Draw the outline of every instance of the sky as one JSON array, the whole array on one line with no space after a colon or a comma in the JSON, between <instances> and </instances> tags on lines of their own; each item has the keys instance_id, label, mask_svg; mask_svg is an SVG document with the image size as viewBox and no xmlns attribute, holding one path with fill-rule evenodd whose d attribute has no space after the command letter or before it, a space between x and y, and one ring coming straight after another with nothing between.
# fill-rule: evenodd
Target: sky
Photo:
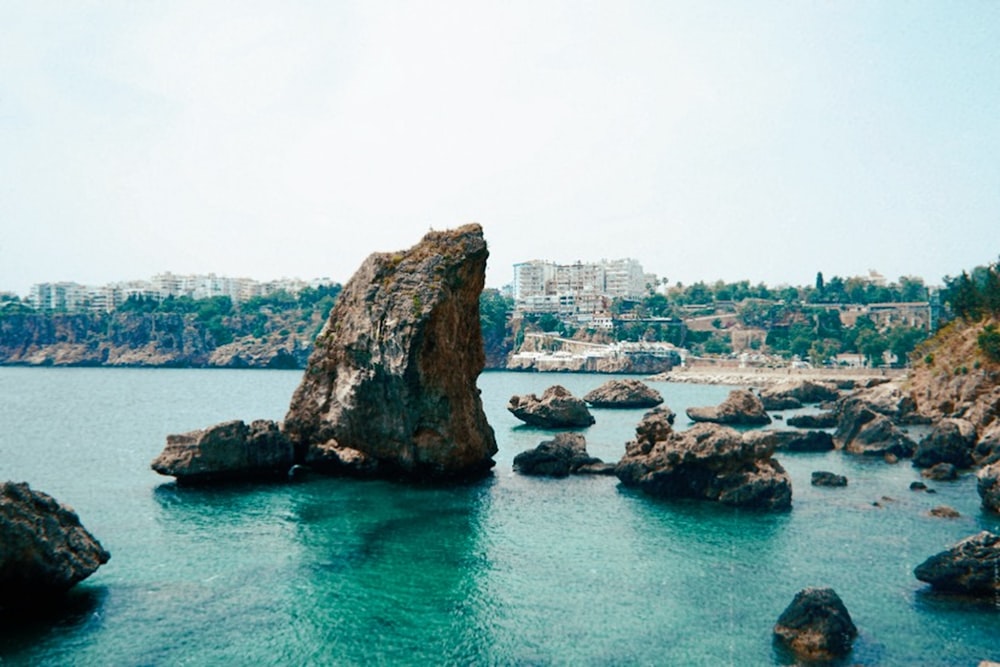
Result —
<instances>
[{"instance_id":1,"label":"sky","mask_svg":"<svg viewBox=\"0 0 1000 667\"><path fill-rule=\"evenodd\" d=\"M408 248L429 231L479 221L491 250L486 285L497 288L513 280L512 264L537 258L564 263L633 257L669 283L722 280L807 285L823 275L920 276L930 283L1000 258L1000 2L990 1L581 1L427 2L285 0L109 1L6 0L0 3L0 290L26 295L32 283L66 281L97 285L170 271L274 279L282 277L349 279L368 253Z\"/></svg>"}]
</instances>

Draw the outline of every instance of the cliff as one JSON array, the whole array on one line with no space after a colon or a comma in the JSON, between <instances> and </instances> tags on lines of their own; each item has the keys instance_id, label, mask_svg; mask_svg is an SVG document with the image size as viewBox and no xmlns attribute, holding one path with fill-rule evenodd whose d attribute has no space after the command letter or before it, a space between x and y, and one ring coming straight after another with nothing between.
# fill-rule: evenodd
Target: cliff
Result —
<instances>
[{"instance_id":1,"label":"cliff","mask_svg":"<svg viewBox=\"0 0 1000 667\"><path fill-rule=\"evenodd\" d=\"M295 313L260 314L236 314L215 322L204 321L193 313L149 313L118 312L69 314L19 313L0 316L0 364L15 365L184 367L241 367L304 368L311 348L312 333L320 327L319 315Z\"/></svg>"}]
</instances>

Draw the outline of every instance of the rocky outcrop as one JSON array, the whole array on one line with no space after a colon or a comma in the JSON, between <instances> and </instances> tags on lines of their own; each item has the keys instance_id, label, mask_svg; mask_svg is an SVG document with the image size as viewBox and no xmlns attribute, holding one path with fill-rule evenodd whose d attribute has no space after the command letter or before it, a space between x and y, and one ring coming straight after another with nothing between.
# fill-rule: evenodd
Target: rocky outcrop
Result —
<instances>
[{"instance_id":1,"label":"rocky outcrop","mask_svg":"<svg viewBox=\"0 0 1000 667\"><path fill-rule=\"evenodd\" d=\"M988 531L983 531L962 540L947 550L929 558L915 568L914 573L917 579L928 583L936 590L952 593L977 596L992 596L1000 593L1000 579L995 575L1000 567L1000 537Z\"/></svg>"},{"instance_id":2,"label":"rocky outcrop","mask_svg":"<svg viewBox=\"0 0 1000 667\"><path fill-rule=\"evenodd\" d=\"M973 452L976 442L976 433L975 428L970 422L960 419L945 418L935 423L931 432L921 440L913 456L913 466L924 468L933 466L939 463L948 463L961 468L970 467L973 463Z\"/></svg>"},{"instance_id":3,"label":"rocky outcrop","mask_svg":"<svg viewBox=\"0 0 1000 667\"><path fill-rule=\"evenodd\" d=\"M286 474L295 462L292 444L275 422L268 420L257 420L248 425L239 420L222 423L206 429L168 436L165 448L151 464L152 469L160 474L176 477L179 483L191 484L281 476Z\"/></svg>"},{"instance_id":4,"label":"rocky outcrop","mask_svg":"<svg viewBox=\"0 0 1000 667\"><path fill-rule=\"evenodd\" d=\"M627 443L625 454L616 467L616 474L624 485L637 488L651 495L670 498L684 497L711 500L734 506L772 510L786 510L790 508L792 495L790 478L780 464L773 458L774 439L767 434L741 434L734 429L714 424L698 424L685 432L675 432L671 425L672 412L657 409L646 414L636 429L636 439Z\"/></svg>"},{"instance_id":5,"label":"rocky outcrop","mask_svg":"<svg viewBox=\"0 0 1000 667\"><path fill-rule=\"evenodd\" d=\"M806 661L829 661L844 657L851 652L854 641L858 634L856 626L842 601L832 588L808 588L799 592L778 619L774 629L775 641L793 653L798 659Z\"/></svg>"},{"instance_id":6,"label":"rocky outcrop","mask_svg":"<svg viewBox=\"0 0 1000 667\"><path fill-rule=\"evenodd\" d=\"M600 459L589 455L586 450L586 441L583 435L576 433L559 433L551 440L540 443L536 448L518 454L513 461L513 467L515 471L525 475L559 477L565 477L571 474L614 474L614 465L606 464Z\"/></svg>"},{"instance_id":7,"label":"rocky outcrop","mask_svg":"<svg viewBox=\"0 0 1000 667\"><path fill-rule=\"evenodd\" d=\"M922 471L922 476L928 479L939 481L953 481L958 479L958 470L953 464L947 463L938 463Z\"/></svg>"},{"instance_id":8,"label":"rocky outcrop","mask_svg":"<svg viewBox=\"0 0 1000 667\"><path fill-rule=\"evenodd\" d=\"M583 397L584 401L594 407L607 408L651 408L662 403L663 399L659 392L639 380L631 379L623 379L621 380L612 380L589 392Z\"/></svg>"},{"instance_id":9,"label":"rocky outcrop","mask_svg":"<svg viewBox=\"0 0 1000 667\"><path fill-rule=\"evenodd\" d=\"M787 424L792 427L809 429L819 429L834 428L837 423L837 414L833 411L829 411L813 414L807 414L793 415L786 420Z\"/></svg>"},{"instance_id":10,"label":"rocky outcrop","mask_svg":"<svg viewBox=\"0 0 1000 667\"><path fill-rule=\"evenodd\" d=\"M354 472L411 479L448 479L480 476L490 470L497 447L493 430L487 422L476 381L485 364L479 316L479 296L483 288L488 249L479 225L471 224L454 230L428 233L420 243L405 252L372 254L345 286L318 337L302 381L292 399L284 426L299 459L339 472Z\"/></svg>"},{"instance_id":11,"label":"rocky outcrop","mask_svg":"<svg viewBox=\"0 0 1000 667\"><path fill-rule=\"evenodd\" d=\"M777 449L793 452L823 452L833 450L835 446L832 436L828 433L821 431L809 431L804 433L797 431L777 431L773 433L777 441Z\"/></svg>"},{"instance_id":12,"label":"rocky outcrop","mask_svg":"<svg viewBox=\"0 0 1000 667\"><path fill-rule=\"evenodd\" d=\"M982 500L983 507L994 512L1000 513L1000 462L989 465L983 468L978 472L977 479L977 490Z\"/></svg>"},{"instance_id":13,"label":"rocky outcrop","mask_svg":"<svg viewBox=\"0 0 1000 667\"><path fill-rule=\"evenodd\" d=\"M560 385L553 385L545 390L541 398L533 394L512 396L508 404L507 408L514 416L530 425L542 428L569 428L590 426L596 422L584 402Z\"/></svg>"},{"instance_id":14,"label":"rocky outcrop","mask_svg":"<svg viewBox=\"0 0 1000 667\"><path fill-rule=\"evenodd\" d=\"M709 422L727 425L763 425L771 422L759 397L749 390L738 390L731 391L728 397L720 405L712 407L694 407L686 409L686 414L693 422Z\"/></svg>"},{"instance_id":15,"label":"rocky outcrop","mask_svg":"<svg viewBox=\"0 0 1000 667\"><path fill-rule=\"evenodd\" d=\"M800 408L805 404L836 400L840 395L836 386L829 384L804 379L770 386L761 391L760 398L766 410L783 410Z\"/></svg>"},{"instance_id":16,"label":"rocky outcrop","mask_svg":"<svg viewBox=\"0 0 1000 667\"><path fill-rule=\"evenodd\" d=\"M853 395L841 401L838 407L838 419L833 438L838 447L849 453L873 456L884 456L889 455L899 458L911 457L917 445L906 434L902 432L882 410L886 408L885 404L874 403L867 400L868 391L862 395ZM887 384L876 388L878 390L891 385ZM890 411L898 414L898 410L894 408Z\"/></svg>"},{"instance_id":17,"label":"rocky outcrop","mask_svg":"<svg viewBox=\"0 0 1000 667\"><path fill-rule=\"evenodd\" d=\"M4 482L0 487L0 610L9 612L46 603L89 576L110 559L110 555L82 525L76 513L47 494L33 490L25 483Z\"/></svg>"},{"instance_id":18,"label":"rocky outcrop","mask_svg":"<svg viewBox=\"0 0 1000 667\"><path fill-rule=\"evenodd\" d=\"M811 475L811 485L815 486L838 487L847 486L848 482L847 477L827 471L814 471Z\"/></svg>"},{"instance_id":19,"label":"rocky outcrop","mask_svg":"<svg viewBox=\"0 0 1000 667\"><path fill-rule=\"evenodd\" d=\"M982 466L991 464L1000 461L1000 421L994 421L980 436L973 452L973 458L975 463Z\"/></svg>"}]
</instances>

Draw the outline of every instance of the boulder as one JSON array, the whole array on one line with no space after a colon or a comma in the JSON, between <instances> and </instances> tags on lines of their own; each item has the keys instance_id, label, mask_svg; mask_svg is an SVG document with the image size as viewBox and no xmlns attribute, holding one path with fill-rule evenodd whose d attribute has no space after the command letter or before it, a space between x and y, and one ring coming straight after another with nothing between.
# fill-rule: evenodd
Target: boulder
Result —
<instances>
[{"instance_id":1,"label":"boulder","mask_svg":"<svg viewBox=\"0 0 1000 667\"><path fill-rule=\"evenodd\" d=\"M973 463L973 452L976 442L976 434L975 427L967 420L947 418L939 421L934 424L931 432L922 439L916 449L913 459L913 465L917 467L926 468L939 463L948 463L961 468L970 467Z\"/></svg>"},{"instance_id":2,"label":"boulder","mask_svg":"<svg viewBox=\"0 0 1000 667\"><path fill-rule=\"evenodd\" d=\"M961 516L959 512L950 506L943 505L937 506L929 510L928 515L939 518L958 518Z\"/></svg>"},{"instance_id":3,"label":"boulder","mask_svg":"<svg viewBox=\"0 0 1000 667\"><path fill-rule=\"evenodd\" d=\"M476 382L485 362L479 314L479 297L483 288L488 250L480 225L471 224L450 231L431 231L409 251L371 254L345 286L315 342L303 379L293 395L283 427L295 447L296 459L335 472L408 479L442 480L483 476L492 468L497 447L493 430L488 423Z\"/></svg>"},{"instance_id":4,"label":"boulder","mask_svg":"<svg viewBox=\"0 0 1000 667\"><path fill-rule=\"evenodd\" d=\"M595 421L584 402L560 385L553 385L545 390L541 398L533 394L511 397L507 409L517 418L532 426L549 429L583 427L593 425Z\"/></svg>"},{"instance_id":5,"label":"boulder","mask_svg":"<svg viewBox=\"0 0 1000 667\"><path fill-rule=\"evenodd\" d=\"M847 486L848 482L846 476L841 475L826 471L814 471L811 476L811 484L815 486L840 487Z\"/></svg>"},{"instance_id":6,"label":"boulder","mask_svg":"<svg viewBox=\"0 0 1000 667\"><path fill-rule=\"evenodd\" d=\"M790 604L779 617L773 631L776 642L792 652L800 661L829 661L849 655L858 631L842 601L832 588L808 588L798 592Z\"/></svg>"},{"instance_id":7,"label":"boulder","mask_svg":"<svg viewBox=\"0 0 1000 667\"><path fill-rule=\"evenodd\" d=\"M771 510L786 510L790 508L792 493L790 478L777 460L773 459L774 438L764 434L742 434L731 428L715 424L698 424L686 431L674 432L669 420L669 411L654 410L646 414L636 429L636 439L626 444L626 453L616 466L616 474L625 486L635 487L650 495L671 498L685 497L718 501L726 505Z\"/></svg>"},{"instance_id":8,"label":"boulder","mask_svg":"<svg viewBox=\"0 0 1000 667\"><path fill-rule=\"evenodd\" d=\"M819 429L834 428L837 423L837 414L833 411L829 411L813 414L802 414L789 417L785 422L790 426L798 428L813 429Z\"/></svg>"},{"instance_id":9,"label":"boulder","mask_svg":"<svg viewBox=\"0 0 1000 667\"><path fill-rule=\"evenodd\" d=\"M1000 461L1000 421L994 421L981 435L973 450L972 457L975 464L980 466L987 465Z\"/></svg>"},{"instance_id":10,"label":"boulder","mask_svg":"<svg viewBox=\"0 0 1000 667\"><path fill-rule=\"evenodd\" d=\"M522 452L513 458L513 467L515 471L525 475L563 477L573 474L614 474L614 466L608 465L599 459L588 455L584 435L565 432L556 434L552 440L542 442L536 448Z\"/></svg>"},{"instance_id":11,"label":"boulder","mask_svg":"<svg viewBox=\"0 0 1000 667\"><path fill-rule=\"evenodd\" d=\"M953 481L958 479L958 471L955 466L949 463L938 463L922 471L923 477L937 481Z\"/></svg>"},{"instance_id":12,"label":"boulder","mask_svg":"<svg viewBox=\"0 0 1000 667\"><path fill-rule=\"evenodd\" d=\"M32 490L27 483L4 482L0 487L0 610L11 612L49 602L92 574L103 564L109 561L110 555L92 535L82 526L76 513L47 494Z\"/></svg>"},{"instance_id":13,"label":"boulder","mask_svg":"<svg viewBox=\"0 0 1000 667\"><path fill-rule=\"evenodd\" d=\"M191 484L283 476L295 464L292 443L280 430L277 423L270 420L257 420L248 425L240 420L233 420L204 429L168 436L165 448L151 464L152 469L160 474L176 477L178 482Z\"/></svg>"},{"instance_id":14,"label":"boulder","mask_svg":"<svg viewBox=\"0 0 1000 667\"><path fill-rule=\"evenodd\" d=\"M639 380L633 379L622 379L620 380L612 380L589 392L583 397L584 401L594 407L607 408L651 408L662 403L663 399L659 392Z\"/></svg>"},{"instance_id":15,"label":"boulder","mask_svg":"<svg viewBox=\"0 0 1000 667\"><path fill-rule=\"evenodd\" d=\"M805 404L816 403L838 399L841 395L835 385L803 379L798 381L784 382L764 389L759 395L766 410L796 409Z\"/></svg>"},{"instance_id":16,"label":"boulder","mask_svg":"<svg viewBox=\"0 0 1000 667\"><path fill-rule=\"evenodd\" d=\"M977 596L992 596L1000 594L1000 579L995 575L1000 565L1000 537L988 531L983 531L962 540L949 549L929 558L915 568L914 573L917 579L930 584L933 589L945 592Z\"/></svg>"},{"instance_id":17,"label":"boulder","mask_svg":"<svg viewBox=\"0 0 1000 667\"><path fill-rule=\"evenodd\" d=\"M989 465L981 469L977 475L977 490L982 500L983 507L994 512L1000 513L1000 462Z\"/></svg>"},{"instance_id":18,"label":"boulder","mask_svg":"<svg viewBox=\"0 0 1000 667\"><path fill-rule=\"evenodd\" d=\"M831 434L821 431L809 431L804 433L795 431L780 431L774 433L777 440L777 448L792 452L823 452L833 450L835 447Z\"/></svg>"},{"instance_id":19,"label":"boulder","mask_svg":"<svg viewBox=\"0 0 1000 667\"><path fill-rule=\"evenodd\" d=\"M727 425L761 425L771 423L771 419L767 414L759 397L751 391L738 389L730 392L729 396L720 405L712 407L694 407L686 409L686 414L693 422L709 422Z\"/></svg>"},{"instance_id":20,"label":"boulder","mask_svg":"<svg viewBox=\"0 0 1000 667\"><path fill-rule=\"evenodd\" d=\"M858 402L842 403L838 415L838 421L833 437L836 444L848 453L883 457L890 454L896 457L911 457L917 445L886 416L869 408L866 404Z\"/></svg>"},{"instance_id":21,"label":"boulder","mask_svg":"<svg viewBox=\"0 0 1000 667\"><path fill-rule=\"evenodd\" d=\"M859 390L840 400L838 411L857 411L864 408L885 416L897 423L911 421L915 414L916 404L912 396L901 387L899 383L893 381L879 384L875 386Z\"/></svg>"}]
</instances>

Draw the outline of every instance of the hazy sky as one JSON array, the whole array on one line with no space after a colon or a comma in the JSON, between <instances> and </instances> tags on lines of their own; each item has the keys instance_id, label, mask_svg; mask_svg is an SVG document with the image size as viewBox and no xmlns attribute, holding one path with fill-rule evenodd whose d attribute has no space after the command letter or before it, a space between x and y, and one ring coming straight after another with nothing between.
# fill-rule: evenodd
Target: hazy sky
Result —
<instances>
[{"instance_id":1,"label":"hazy sky","mask_svg":"<svg viewBox=\"0 0 1000 667\"><path fill-rule=\"evenodd\" d=\"M953 1L523 2L122 1L116 2L5 0L0 7L0 289L25 294L32 283L67 279L92 285L169 271L269 278L327 276L345 282L370 252L408 248L427 231L476 221L483 224L491 251L488 285L510 282L513 263L537 258L565 262L634 257L670 282L723 279L811 285L816 275L920 275L931 283L1000 256L1000 2Z\"/></svg>"}]
</instances>

